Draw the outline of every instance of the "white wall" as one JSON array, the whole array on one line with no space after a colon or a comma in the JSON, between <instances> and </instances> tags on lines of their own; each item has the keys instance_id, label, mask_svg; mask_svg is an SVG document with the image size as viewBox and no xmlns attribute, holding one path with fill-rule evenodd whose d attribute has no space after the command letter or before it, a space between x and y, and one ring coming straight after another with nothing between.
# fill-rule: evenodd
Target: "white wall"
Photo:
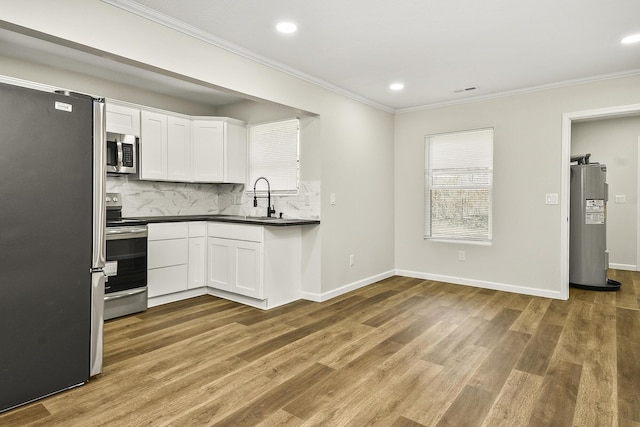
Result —
<instances>
[{"instance_id":1,"label":"white wall","mask_svg":"<svg viewBox=\"0 0 640 427\"><path fill-rule=\"evenodd\" d=\"M395 220L396 268L404 274L553 297L561 298L560 205L545 205L545 193L561 193L561 168L569 166L561 164L562 113L638 103L640 99L640 75L628 77L599 81L399 114L395 122L395 166L396 208ZM477 246L427 241L423 240L423 207L424 135L483 127L495 128L494 158L493 245ZM466 262L458 261L458 250L466 250Z\"/></svg>"},{"instance_id":2,"label":"white wall","mask_svg":"<svg viewBox=\"0 0 640 427\"><path fill-rule=\"evenodd\" d=\"M322 280L309 290L309 297L324 298L391 274L394 267L393 115L368 106L287 74L136 16L97 0L24 0L20 2L2 1L2 19L10 23L85 46L84 50L99 50L103 56L113 55L127 62L137 62L258 98L289 106L295 109L318 114L319 118L311 123L314 148L311 155L319 159L308 173L321 175L321 213L320 250L315 245L310 256L320 259L320 265L312 275L321 276ZM328 196L335 192L338 203L334 206L330 205ZM356 256L356 265L350 268L348 261L351 254ZM108 28L108 32L95 29Z\"/></svg>"},{"instance_id":3,"label":"white wall","mask_svg":"<svg viewBox=\"0 0 640 427\"><path fill-rule=\"evenodd\" d=\"M607 206L607 246L610 256L610 268L616 268L630 270L636 270L637 259L638 179L638 143L640 136L640 116L633 116L572 123L571 144L571 154L592 153L591 161L607 164L607 181L609 185L609 200ZM616 195L623 195L626 199L625 203L616 203Z\"/></svg>"}]
</instances>

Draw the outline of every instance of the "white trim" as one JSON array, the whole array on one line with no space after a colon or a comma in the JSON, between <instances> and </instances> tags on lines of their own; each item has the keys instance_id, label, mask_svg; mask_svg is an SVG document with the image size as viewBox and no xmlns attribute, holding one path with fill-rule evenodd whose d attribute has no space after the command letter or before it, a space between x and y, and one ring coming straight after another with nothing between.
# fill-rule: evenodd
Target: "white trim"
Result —
<instances>
[{"instance_id":1,"label":"white trim","mask_svg":"<svg viewBox=\"0 0 640 427\"><path fill-rule=\"evenodd\" d=\"M389 271L360 280L343 286L325 293L317 294L319 293L303 292L301 296L303 299L318 302L323 302L352 291L391 277L395 275L395 270L389 270Z\"/></svg>"},{"instance_id":2,"label":"white trim","mask_svg":"<svg viewBox=\"0 0 640 427\"><path fill-rule=\"evenodd\" d=\"M589 77L581 79L576 79L542 85L535 86L496 93L480 96L471 97L459 100L447 101L413 107L396 109L395 114L411 113L419 111L447 106L462 104L481 101L497 98L507 97L522 94L577 85L600 81L636 75L640 73L640 69L636 69L618 73L607 74Z\"/></svg>"},{"instance_id":3,"label":"white trim","mask_svg":"<svg viewBox=\"0 0 640 427\"><path fill-rule=\"evenodd\" d=\"M637 267L640 266L640 135L638 138L638 144L637 175L638 173L637 182L637 187L636 210L636 227L637 231L636 238L636 267L635 271L639 270Z\"/></svg>"},{"instance_id":4,"label":"white trim","mask_svg":"<svg viewBox=\"0 0 640 427\"><path fill-rule=\"evenodd\" d=\"M201 288L191 289L187 290L159 296L153 297L148 298L148 306L149 308L165 304L179 301L203 295L207 294L206 287L199 287Z\"/></svg>"},{"instance_id":5,"label":"white trim","mask_svg":"<svg viewBox=\"0 0 640 427\"><path fill-rule=\"evenodd\" d=\"M569 244L570 240L569 229L570 160L571 142L571 125L572 121L592 119L597 118L612 117L629 114L636 114L640 113L640 104L632 104L630 105L618 106L567 113L562 114L561 153L561 180L560 203L561 210L560 217L560 293L561 299L569 299Z\"/></svg>"},{"instance_id":6,"label":"white trim","mask_svg":"<svg viewBox=\"0 0 640 427\"><path fill-rule=\"evenodd\" d=\"M630 271L637 271L637 265L623 264L609 263L609 268L612 269Z\"/></svg>"},{"instance_id":7,"label":"white trim","mask_svg":"<svg viewBox=\"0 0 640 427\"><path fill-rule=\"evenodd\" d=\"M561 292L550 290L544 290L537 288L519 286L501 283L478 280L460 277L450 276L396 269L396 275L421 279L468 286L507 292L543 297L557 299L567 299L561 297Z\"/></svg>"},{"instance_id":8,"label":"white trim","mask_svg":"<svg viewBox=\"0 0 640 427\"><path fill-rule=\"evenodd\" d=\"M427 241L441 243L466 244L465 245L490 246L492 246L492 240L476 240L478 241L462 239L458 240L454 239L439 238L435 237L424 236L424 240Z\"/></svg>"}]
</instances>

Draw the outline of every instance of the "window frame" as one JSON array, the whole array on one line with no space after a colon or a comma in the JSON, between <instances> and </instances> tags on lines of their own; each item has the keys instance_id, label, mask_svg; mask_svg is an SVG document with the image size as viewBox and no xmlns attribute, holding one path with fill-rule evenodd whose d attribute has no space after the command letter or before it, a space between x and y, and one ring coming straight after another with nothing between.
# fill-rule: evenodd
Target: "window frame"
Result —
<instances>
[{"instance_id":1,"label":"window frame","mask_svg":"<svg viewBox=\"0 0 640 427\"><path fill-rule=\"evenodd\" d=\"M491 245L493 240L493 176L494 170L493 166L495 131L493 127L482 128L426 135L424 146L424 201L423 205L424 209L423 215L424 225L424 239L430 241L461 243L477 245ZM486 236L475 237L471 234L460 236L443 234L433 235L432 208L432 190L434 189L433 176L443 176L448 174L461 176L468 175L472 177L467 185L435 186L435 189L460 189L464 190L487 189L487 223ZM488 163L479 167L455 168L444 168L435 173L432 170L431 147L432 139L445 137L453 138L457 135L468 135L474 133L486 133L490 133L490 145L486 148L490 150L490 154L483 161ZM486 175L487 184L474 182L474 176ZM463 138L454 142L459 143L470 143ZM481 134L480 139L485 138Z\"/></svg>"},{"instance_id":2,"label":"window frame","mask_svg":"<svg viewBox=\"0 0 640 427\"><path fill-rule=\"evenodd\" d=\"M252 124L247 127L247 177L245 185L245 193L254 196L254 187L255 180L261 176L265 176L269 180L271 188L271 195L289 196L298 194L300 186L300 120L298 117L290 118ZM277 180L273 180L272 173L252 174L252 167L255 168L252 159L252 139L251 141L252 130L257 127L274 126L289 122L296 122L296 137L295 184L295 188L282 189L277 187ZM267 189L264 183L259 185L260 188L256 188L255 194L260 195L267 195Z\"/></svg>"}]
</instances>

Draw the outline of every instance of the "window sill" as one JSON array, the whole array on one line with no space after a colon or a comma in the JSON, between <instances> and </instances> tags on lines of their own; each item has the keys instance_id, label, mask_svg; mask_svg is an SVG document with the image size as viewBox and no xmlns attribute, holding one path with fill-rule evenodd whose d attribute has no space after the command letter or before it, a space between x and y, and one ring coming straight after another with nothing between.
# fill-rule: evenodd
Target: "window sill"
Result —
<instances>
[{"instance_id":1,"label":"window sill","mask_svg":"<svg viewBox=\"0 0 640 427\"><path fill-rule=\"evenodd\" d=\"M473 240L455 239L438 238L424 237L424 240L432 242L445 243L451 243L468 245L487 246L492 246L492 241L477 241Z\"/></svg>"}]
</instances>

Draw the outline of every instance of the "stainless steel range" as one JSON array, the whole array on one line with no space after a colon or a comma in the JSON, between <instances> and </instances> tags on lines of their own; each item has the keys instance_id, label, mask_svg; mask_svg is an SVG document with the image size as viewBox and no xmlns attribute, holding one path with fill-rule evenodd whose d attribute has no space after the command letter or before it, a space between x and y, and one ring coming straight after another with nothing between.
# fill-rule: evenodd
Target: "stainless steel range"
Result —
<instances>
[{"instance_id":1,"label":"stainless steel range","mask_svg":"<svg viewBox=\"0 0 640 427\"><path fill-rule=\"evenodd\" d=\"M147 302L147 224L142 221L123 219L121 214L122 208L121 194L117 193L107 193L106 202L107 213L106 230L106 261L105 272L107 276L107 282L105 286L105 296L104 319L106 320L146 310Z\"/></svg>"}]
</instances>

